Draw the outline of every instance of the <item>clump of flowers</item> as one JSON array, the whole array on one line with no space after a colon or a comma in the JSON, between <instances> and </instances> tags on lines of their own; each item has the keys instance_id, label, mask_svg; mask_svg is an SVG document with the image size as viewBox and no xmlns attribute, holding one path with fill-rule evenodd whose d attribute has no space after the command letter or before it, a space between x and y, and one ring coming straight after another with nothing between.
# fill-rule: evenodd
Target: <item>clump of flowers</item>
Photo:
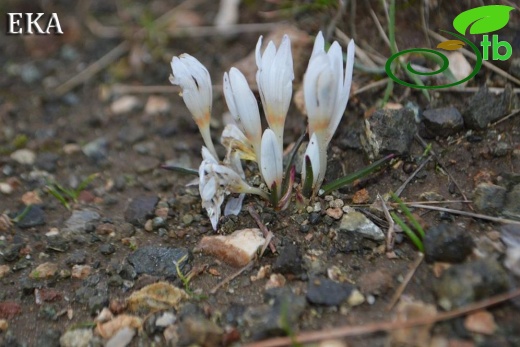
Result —
<instances>
[{"instance_id":1,"label":"clump of flowers","mask_svg":"<svg viewBox=\"0 0 520 347\"><path fill-rule=\"evenodd\" d=\"M229 198L225 208L225 214L239 214L245 193L256 194L269 201L277 208L282 209L287 207L290 200L295 177L294 165L284 171L283 162L283 136L285 121L292 96L292 84L294 77L290 38L285 34L278 49L271 40L262 54L262 36L258 41L256 48L256 63L258 68L256 80L268 128L262 131L259 107L243 73L233 67L223 77L224 94L227 105L235 123L226 126L221 137L221 143L226 149L226 156L220 161L210 135L209 125L212 105L211 79L208 71L198 60L186 53L173 58L171 63L172 71L170 82L181 87L183 100L191 113L202 135L205 145L202 149L202 162L199 168L199 190L203 205L209 216L215 231L221 214L221 207L227 195L238 193L238 197ZM325 53L323 36L321 32L317 35L303 82L305 105L307 111L309 140L302 169L302 194L306 197L317 195L326 174L327 149L347 106L351 85L355 48L353 40L348 44L346 63L344 67L342 47L335 41ZM241 160L249 160L257 163L267 190L251 186L246 182Z\"/></svg>"}]
</instances>

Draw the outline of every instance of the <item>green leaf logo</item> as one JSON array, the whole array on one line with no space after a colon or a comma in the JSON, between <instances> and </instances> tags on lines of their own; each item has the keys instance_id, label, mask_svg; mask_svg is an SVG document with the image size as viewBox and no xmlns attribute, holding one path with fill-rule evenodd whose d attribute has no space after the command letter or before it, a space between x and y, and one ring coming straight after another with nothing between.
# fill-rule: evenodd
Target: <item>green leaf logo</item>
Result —
<instances>
[{"instance_id":1,"label":"green leaf logo","mask_svg":"<svg viewBox=\"0 0 520 347\"><path fill-rule=\"evenodd\" d=\"M453 25L456 30L464 36L469 26L469 34L484 34L498 30L506 26L509 20L509 12L515 8L503 5L488 5L474 8L463 12L456 17L453 22Z\"/></svg>"}]
</instances>

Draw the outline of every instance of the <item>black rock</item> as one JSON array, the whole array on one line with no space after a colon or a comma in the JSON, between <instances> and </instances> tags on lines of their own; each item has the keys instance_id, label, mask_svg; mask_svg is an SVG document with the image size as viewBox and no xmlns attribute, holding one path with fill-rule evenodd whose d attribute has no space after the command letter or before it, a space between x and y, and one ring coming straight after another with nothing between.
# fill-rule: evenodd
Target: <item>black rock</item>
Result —
<instances>
[{"instance_id":1,"label":"black rock","mask_svg":"<svg viewBox=\"0 0 520 347\"><path fill-rule=\"evenodd\" d=\"M512 109L518 108L518 98L513 92L511 86L507 85L503 93L497 95L488 91L488 87L484 86L469 100L467 107L463 114L464 122L467 128L478 130L486 129L489 124L498 120L502 117L511 112Z\"/></svg>"},{"instance_id":2,"label":"black rock","mask_svg":"<svg viewBox=\"0 0 520 347\"><path fill-rule=\"evenodd\" d=\"M36 205L33 205L21 220L17 224L17 226L23 229L39 226L45 224L45 213L41 207ZM18 212L20 214L24 211L22 210Z\"/></svg>"},{"instance_id":3,"label":"black rock","mask_svg":"<svg viewBox=\"0 0 520 347\"><path fill-rule=\"evenodd\" d=\"M128 261L134 268L137 274L147 274L153 276L158 276L165 277L169 279L173 279L177 278L177 272L174 264L177 262L181 271L191 260L191 255L188 249L184 248L145 246L147 247L140 248L128 256Z\"/></svg>"},{"instance_id":4,"label":"black rock","mask_svg":"<svg viewBox=\"0 0 520 347\"><path fill-rule=\"evenodd\" d=\"M474 246L474 242L469 234L452 224L442 223L429 229L426 233L424 240L425 260L428 262L433 262L438 261L443 262L456 263L464 261L468 255L470 255Z\"/></svg>"},{"instance_id":5,"label":"black rock","mask_svg":"<svg viewBox=\"0 0 520 347\"><path fill-rule=\"evenodd\" d=\"M99 247L99 249L100 253L104 255L109 255L114 253L116 249L115 250L115 246L111 244L104 244Z\"/></svg>"},{"instance_id":6,"label":"black rock","mask_svg":"<svg viewBox=\"0 0 520 347\"><path fill-rule=\"evenodd\" d=\"M504 204L506 195L506 188L489 183L480 183L474 191L473 196L474 205L477 211L484 214L494 215L498 215L503 209Z\"/></svg>"},{"instance_id":7,"label":"black rock","mask_svg":"<svg viewBox=\"0 0 520 347\"><path fill-rule=\"evenodd\" d=\"M289 243L284 247L280 250L280 254L274 263L272 268L273 272L280 273L284 275L290 274L292 275L299 276L303 273L302 262L302 256L299 248L296 244Z\"/></svg>"},{"instance_id":8,"label":"black rock","mask_svg":"<svg viewBox=\"0 0 520 347\"><path fill-rule=\"evenodd\" d=\"M69 256L66 260L65 263L69 266L85 264L87 260L87 252L84 250L74 250Z\"/></svg>"},{"instance_id":9,"label":"black rock","mask_svg":"<svg viewBox=\"0 0 520 347\"><path fill-rule=\"evenodd\" d=\"M403 108L399 110L388 110L380 109L373 113L364 123L364 129L360 138L363 149L366 155L372 160L391 153L402 155L407 154L412 143L414 135L417 130L414 112L408 108Z\"/></svg>"},{"instance_id":10,"label":"black rock","mask_svg":"<svg viewBox=\"0 0 520 347\"><path fill-rule=\"evenodd\" d=\"M321 214L317 212L313 212L309 214L309 222L313 225L315 225L319 223L321 219Z\"/></svg>"},{"instance_id":11,"label":"black rock","mask_svg":"<svg viewBox=\"0 0 520 347\"><path fill-rule=\"evenodd\" d=\"M347 283L339 283L323 277L324 278L315 278L310 280L306 296L308 301L313 304L328 306L336 306L340 304L349 297L354 288L353 286Z\"/></svg>"},{"instance_id":12,"label":"black rock","mask_svg":"<svg viewBox=\"0 0 520 347\"><path fill-rule=\"evenodd\" d=\"M57 154L49 152L45 152L38 154L38 155L35 162L36 167L42 170L50 172L55 172L57 164L58 161L60 157Z\"/></svg>"},{"instance_id":13,"label":"black rock","mask_svg":"<svg viewBox=\"0 0 520 347\"><path fill-rule=\"evenodd\" d=\"M453 135L462 130L464 123L461 113L454 107L446 107L444 108L432 109L424 111L422 120L425 125L428 132L433 136L447 137Z\"/></svg>"},{"instance_id":14,"label":"black rock","mask_svg":"<svg viewBox=\"0 0 520 347\"><path fill-rule=\"evenodd\" d=\"M438 304L446 310L461 307L476 301L505 292L510 288L509 275L495 259L490 258L486 258L472 262L455 265L444 271L440 279L434 283L434 291L438 299Z\"/></svg>"},{"instance_id":15,"label":"black rock","mask_svg":"<svg viewBox=\"0 0 520 347\"><path fill-rule=\"evenodd\" d=\"M127 208L125 212L125 220L130 223L136 226L143 226L148 218L153 217L154 213L154 209L156 205L159 200L159 198L155 196L145 196L133 199Z\"/></svg>"}]
</instances>

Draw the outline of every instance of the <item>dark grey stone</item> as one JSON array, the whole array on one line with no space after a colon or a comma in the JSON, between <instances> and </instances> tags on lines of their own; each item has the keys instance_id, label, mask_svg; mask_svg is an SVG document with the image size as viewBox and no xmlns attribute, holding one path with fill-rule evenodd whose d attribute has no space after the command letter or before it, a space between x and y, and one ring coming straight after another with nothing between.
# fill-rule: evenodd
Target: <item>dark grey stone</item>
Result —
<instances>
[{"instance_id":1,"label":"dark grey stone","mask_svg":"<svg viewBox=\"0 0 520 347\"><path fill-rule=\"evenodd\" d=\"M503 214L511 218L515 219L520 220L520 184L515 186L511 191L507 193L505 201L504 209Z\"/></svg>"},{"instance_id":2,"label":"dark grey stone","mask_svg":"<svg viewBox=\"0 0 520 347\"><path fill-rule=\"evenodd\" d=\"M109 255L113 254L116 250L114 245L110 244L102 244L99 248L100 253L104 255Z\"/></svg>"},{"instance_id":3,"label":"dark grey stone","mask_svg":"<svg viewBox=\"0 0 520 347\"><path fill-rule=\"evenodd\" d=\"M18 259L20 250L24 247L24 244L20 243L9 244L5 249L2 250L3 258L4 260L8 262L12 262Z\"/></svg>"},{"instance_id":4,"label":"dark grey stone","mask_svg":"<svg viewBox=\"0 0 520 347\"><path fill-rule=\"evenodd\" d=\"M125 212L125 220L130 223L136 226L143 226L147 219L153 217L154 213L154 209L159 199L157 196L145 196L143 197L138 197L132 200L127 208Z\"/></svg>"},{"instance_id":5,"label":"dark grey stone","mask_svg":"<svg viewBox=\"0 0 520 347\"><path fill-rule=\"evenodd\" d=\"M453 107L447 107L443 108L424 110L422 120L425 125L428 132L433 136L447 137L455 134L462 130L464 125L463 117L457 108Z\"/></svg>"},{"instance_id":6,"label":"dark grey stone","mask_svg":"<svg viewBox=\"0 0 520 347\"><path fill-rule=\"evenodd\" d=\"M88 299L88 307L91 314L94 315L98 314L103 308L108 306L109 302L109 298L108 295L99 293L98 294L93 296Z\"/></svg>"},{"instance_id":7,"label":"dark grey stone","mask_svg":"<svg viewBox=\"0 0 520 347\"><path fill-rule=\"evenodd\" d=\"M339 283L323 277L319 278L314 278L309 281L309 284L306 297L309 302L316 305L333 306L339 305L349 297L354 288L353 286L347 283Z\"/></svg>"},{"instance_id":8,"label":"dark grey stone","mask_svg":"<svg viewBox=\"0 0 520 347\"><path fill-rule=\"evenodd\" d=\"M505 292L509 289L509 275L495 259L491 258L487 258L467 263L454 265L445 271L443 273L440 279L434 282L434 291L438 299L438 304L446 310L461 307L476 301Z\"/></svg>"},{"instance_id":9,"label":"dark grey stone","mask_svg":"<svg viewBox=\"0 0 520 347\"><path fill-rule=\"evenodd\" d=\"M280 253L272 267L273 272L280 273L284 275L289 275L287 274L298 276L302 275L303 271L302 264L302 256L299 247L294 244L290 243L280 249Z\"/></svg>"},{"instance_id":10,"label":"dark grey stone","mask_svg":"<svg viewBox=\"0 0 520 347\"><path fill-rule=\"evenodd\" d=\"M364 123L364 129L360 138L363 149L366 155L372 160L391 153L403 155L408 153L413 140L414 135L417 130L414 112L408 108L404 108L399 110L388 110L380 109L373 113Z\"/></svg>"},{"instance_id":11,"label":"dark grey stone","mask_svg":"<svg viewBox=\"0 0 520 347\"><path fill-rule=\"evenodd\" d=\"M70 246L68 240L63 236L59 234L58 235L48 236L46 236L47 245L46 246L47 249L59 252L64 252L68 250Z\"/></svg>"},{"instance_id":12,"label":"dark grey stone","mask_svg":"<svg viewBox=\"0 0 520 347\"><path fill-rule=\"evenodd\" d=\"M65 263L69 266L85 264L87 260L87 254L86 250L79 249L81 250L76 250L72 252L66 260Z\"/></svg>"},{"instance_id":13,"label":"dark grey stone","mask_svg":"<svg viewBox=\"0 0 520 347\"><path fill-rule=\"evenodd\" d=\"M473 194L473 199L474 205L477 211L484 214L489 214L495 216L502 212L505 200L506 194L506 188L489 183L480 183L476 188Z\"/></svg>"},{"instance_id":14,"label":"dark grey stone","mask_svg":"<svg viewBox=\"0 0 520 347\"><path fill-rule=\"evenodd\" d=\"M452 224L441 223L429 229L426 233L424 240L425 260L428 262L433 262L438 261L443 262L456 263L464 261L467 256L471 254L474 246L474 243L470 235L465 231Z\"/></svg>"},{"instance_id":15,"label":"dark grey stone","mask_svg":"<svg viewBox=\"0 0 520 347\"><path fill-rule=\"evenodd\" d=\"M121 128L118 134L118 139L122 141L123 143L128 144L132 144L139 141L143 140L145 137L145 132L143 128L139 126L136 126L128 125Z\"/></svg>"},{"instance_id":16,"label":"dark grey stone","mask_svg":"<svg viewBox=\"0 0 520 347\"><path fill-rule=\"evenodd\" d=\"M58 330L52 329L46 329L40 333L37 338L36 342L36 346L43 347L59 347L60 345L60 341L59 341L61 334L62 333Z\"/></svg>"},{"instance_id":17,"label":"dark grey stone","mask_svg":"<svg viewBox=\"0 0 520 347\"><path fill-rule=\"evenodd\" d=\"M128 256L128 261L134 268L137 274L148 274L148 275L165 277L171 279L177 278L177 272L174 263L177 261L181 270L191 261L191 256L188 249L184 248L145 246L147 247L140 248Z\"/></svg>"},{"instance_id":18,"label":"dark grey stone","mask_svg":"<svg viewBox=\"0 0 520 347\"><path fill-rule=\"evenodd\" d=\"M74 234L79 234L83 233L87 231L87 227L91 227L92 224L96 222L100 219L100 215L98 212L87 209L82 210L74 210L71 216L65 223L65 231Z\"/></svg>"},{"instance_id":19,"label":"dark grey stone","mask_svg":"<svg viewBox=\"0 0 520 347\"><path fill-rule=\"evenodd\" d=\"M361 251L365 249L371 249L377 245L377 243L364 237L360 232L354 231L345 230L343 231L338 231L336 236L334 239L334 247L339 251L345 253L353 252L357 252Z\"/></svg>"},{"instance_id":20,"label":"dark grey stone","mask_svg":"<svg viewBox=\"0 0 520 347\"><path fill-rule=\"evenodd\" d=\"M253 331L252 340L258 340L265 339L270 337L283 336L287 335L287 326L291 327L297 325L301 315L305 309L307 303L305 297L294 294L289 287L284 287L280 288L274 288L266 290L264 294L264 305L248 308L244 314L244 319L250 327L254 327Z\"/></svg>"},{"instance_id":21,"label":"dark grey stone","mask_svg":"<svg viewBox=\"0 0 520 347\"><path fill-rule=\"evenodd\" d=\"M463 113L464 122L467 128L478 130L486 129L489 124L498 120L509 113L513 109L518 108L518 98L513 92L511 86L507 85L503 93L499 94L490 93L486 86L483 86L468 102L466 109Z\"/></svg>"},{"instance_id":22,"label":"dark grey stone","mask_svg":"<svg viewBox=\"0 0 520 347\"><path fill-rule=\"evenodd\" d=\"M88 143L82 148L83 152L86 156L92 160L97 163L101 163L107 159L108 151L108 141L105 137L100 137Z\"/></svg>"},{"instance_id":23,"label":"dark grey stone","mask_svg":"<svg viewBox=\"0 0 520 347\"><path fill-rule=\"evenodd\" d=\"M49 152L45 152L38 154L38 155L35 162L36 167L37 167L42 170L50 172L54 172L56 171L57 163L60 157L57 154Z\"/></svg>"},{"instance_id":24,"label":"dark grey stone","mask_svg":"<svg viewBox=\"0 0 520 347\"><path fill-rule=\"evenodd\" d=\"M315 225L319 223L321 219L321 214L317 212L313 212L309 214L309 222L313 225Z\"/></svg>"},{"instance_id":25,"label":"dark grey stone","mask_svg":"<svg viewBox=\"0 0 520 347\"><path fill-rule=\"evenodd\" d=\"M17 224L17 226L23 229L44 225L45 223L45 213L41 207L36 205L33 205L22 219ZM18 212L20 214L24 211L22 210Z\"/></svg>"}]
</instances>

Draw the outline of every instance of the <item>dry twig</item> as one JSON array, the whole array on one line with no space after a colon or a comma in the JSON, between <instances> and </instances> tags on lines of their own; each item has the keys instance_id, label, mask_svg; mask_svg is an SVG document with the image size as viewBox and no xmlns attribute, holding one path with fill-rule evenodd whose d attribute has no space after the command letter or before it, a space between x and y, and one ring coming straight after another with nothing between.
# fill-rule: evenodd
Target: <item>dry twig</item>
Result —
<instances>
[{"instance_id":1,"label":"dry twig","mask_svg":"<svg viewBox=\"0 0 520 347\"><path fill-rule=\"evenodd\" d=\"M432 206L424 204L408 204L410 207L427 209L456 214L469 217L487 220L500 223L508 224L513 224L520 225L520 221L490 216L476 213L457 210L446 208L436 206Z\"/></svg>"},{"instance_id":2,"label":"dry twig","mask_svg":"<svg viewBox=\"0 0 520 347\"><path fill-rule=\"evenodd\" d=\"M401 284L392 297L389 304L388 303L387 309L389 312L393 308L399 299L406 288L409 282L415 273L424 258L424 254L420 252L419 252L417 258Z\"/></svg>"},{"instance_id":3,"label":"dry twig","mask_svg":"<svg viewBox=\"0 0 520 347\"><path fill-rule=\"evenodd\" d=\"M388 208L385 201L384 200L378 192L377 197L381 203L382 208L386 219L387 220L389 225L387 233L386 250L387 253L393 251L393 247L395 242L395 223L389 212Z\"/></svg>"},{"instance_id":4,"label":"dry twig","mask_svg":"<svg viewBox=\"0 0 520 347\"><path fill-rule=\"evenodd\" d=\"M248 211L259 227L263 234L266 239L266 242L269 241L269 246L273 254L276 253L276 248L274 245L272 241L273 236L272 232L268 230L261 220L259 215L258 214L254 209L252 205L248 205Z\"/></svg>"},{"instance_id":5,"label":"dry twig","mask_svg":"<svg viewBox=\"0 0 520 347\"><path fill-rule=\"evenodd\" d=\"M99 72L105 68L128 51L130 49L131 45L129 40L125 40L111 50L101 58L90 65L79 73L60 85L52 91L53 96L59 97L65 94L77 86L87 81ZM154 25L159 26L159 27L165 25L176 12L191 8L198 4L202 0L187 0L172 9L154 21ZM144 28L138 31L135 36L139 36L147 30Z\"/></svg>"},{"instance_id":6,"label":"dry twig","mask_svg":"<svg viewBox=\"0 0 520 347\"><path fill-rule=\"evenodd\" d=\"M426 164L431 160L432 156L430 156L422 162L419 166L406 180L395 192L395 194L399 197L409 183Z\"/></svg>"},{"instance_id":7,"label":"dry twig","mask_svg":"<svg viewBox=\"0 0 520 347\"><path fill-rule=\"evenodd\" d=\"M252 260L245 266L236 272L231 275L227 277L222 281L220 282L214 287L210 290L210 294L215 294L218 290L219 288L228 283L241 274L245 271L251 269L255 261L253 260Z\"/></svg>"}]
</instances>

